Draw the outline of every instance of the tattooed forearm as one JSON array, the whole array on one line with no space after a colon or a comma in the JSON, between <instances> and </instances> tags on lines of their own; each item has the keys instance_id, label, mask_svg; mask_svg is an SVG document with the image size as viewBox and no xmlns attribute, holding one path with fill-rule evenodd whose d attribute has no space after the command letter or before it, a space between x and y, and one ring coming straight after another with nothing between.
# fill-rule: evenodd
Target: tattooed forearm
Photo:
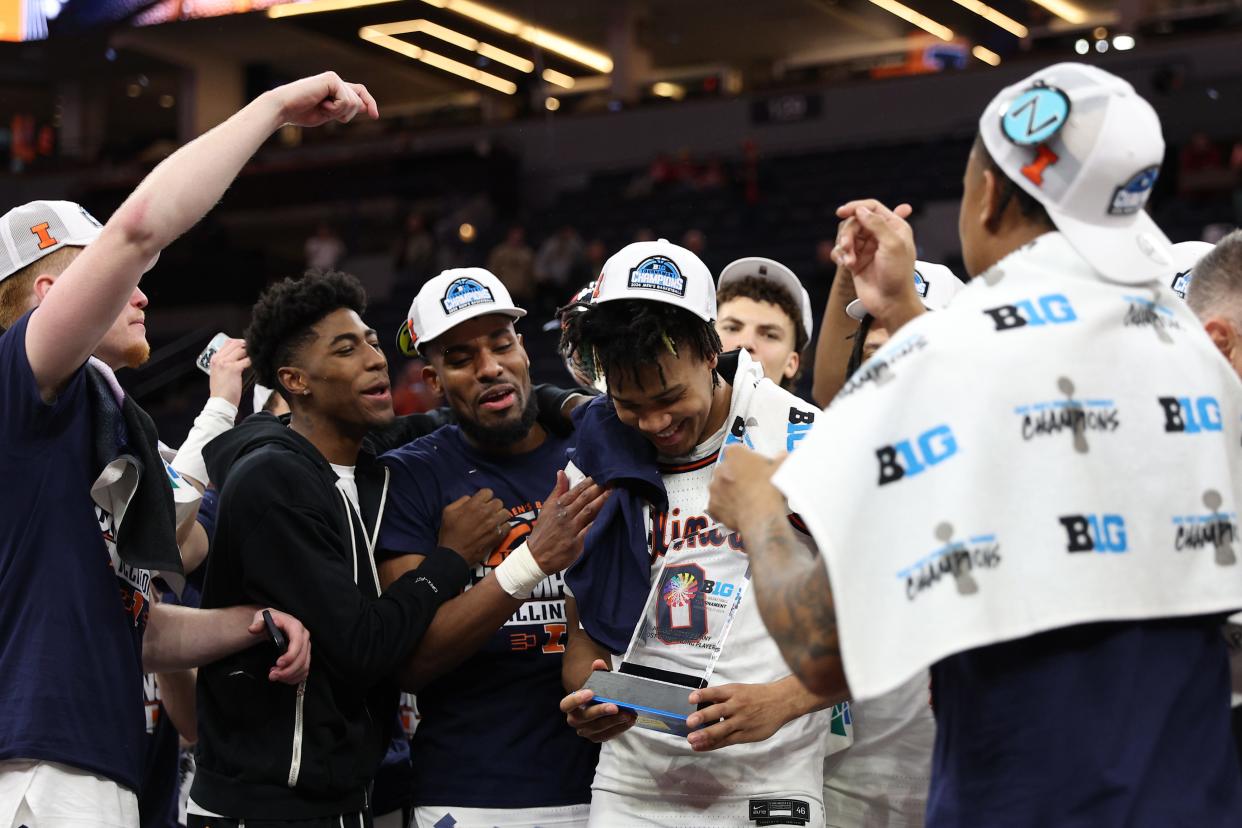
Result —
<instances>
[{"instance_id":1,"label":"tattooed forearm","mask_svg":"<svg viewBox=\"0 0 1242 828\"><path fill-rule=\"evenodd\" d=\"M847 688L841 663L838 633L832 589L824 566L807 555L798 545L792 529L783 513L759 516L743 533L751 557L755 592L762 618L794 674L813 692L824 694L840 692Z\"/></svg>"}]
</instances>

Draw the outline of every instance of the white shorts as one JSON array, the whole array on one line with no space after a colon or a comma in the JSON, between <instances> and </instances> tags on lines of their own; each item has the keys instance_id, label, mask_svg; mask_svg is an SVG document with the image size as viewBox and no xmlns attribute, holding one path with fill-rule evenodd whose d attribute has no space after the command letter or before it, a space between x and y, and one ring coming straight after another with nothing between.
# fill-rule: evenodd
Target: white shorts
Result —
<instances>
[{"instance_id":1,"label":"white shorts","mask_svg":"<svg viewBox=\"0 0 1242 828\"><path fill-rule=\"evenodd\" d=\"M415 807L411 828L500 828L587 828L591 805L579 805L517 809L486 809L450 806L433 806Z\"/></svg>"},{"instance_id":2,"label":"white shorts","mask_svg":"<svg viewBox=\"0 0 1242 828\"><path fill-rule=\"evenodd\" d=\"M785 798L770 797L749 799L714 800L711 805L696 809L692 804L673 802L640 795L629 796L593 789L589 828L629 828L633 826L657 826L664 828L754 828L758 825L789 825L824 828L825 816L822 804L817 800L795 795Z\"/></svg>"},{"instance_id":3,"label":"white shorts","mask_svg":"<svg viewBox=\"0 0 1242 828\"><path fill-rule=\"evenodd\" d=\"M136 828L139 824L138 802L135 793L115 782L69 766L48 762L25 760L0 760L0 828L89 828Z\"/></svg>"}]
</instances>

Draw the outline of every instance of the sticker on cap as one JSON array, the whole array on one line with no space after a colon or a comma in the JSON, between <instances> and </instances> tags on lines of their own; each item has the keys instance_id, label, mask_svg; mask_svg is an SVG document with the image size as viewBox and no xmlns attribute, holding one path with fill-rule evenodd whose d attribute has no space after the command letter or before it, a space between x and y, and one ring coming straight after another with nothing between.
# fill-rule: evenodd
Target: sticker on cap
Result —
<instances>
[{"instance_id":1,"label":"sticker on cap","mask_svg":"<svg viewBox=\"0 0 1242 828\"><path fill-rule=\"evenodd\" d=\"M446 314L451 314L476 305L486 303L494 303L495 300L491 290L472 278L464 277L454 280L449 286L441 302Z\"/></svg>"},{"instance_id":2,"label":"sticker on cap","mask_svg":"<svg viewBox=\"0 0 1242 828\"><path fill-rule=\"evenodd\" d=\"M1171 284L1172 291L1180 298L1185 301L1193 274L1193 269L1188 269L1176 274Z\"/></svg>"},{"instance_id":3,"label":"sticker on cap","mask_svg":"<svg viewBox=\"0 0 1242 828\"><path fill-rule=\"evenodd\" d=\"M1128 180L1115 190L1107 212L1112 215L1130 215L1141 211L1145 206L1159 174L1159 165L1146 168L1136 173Z\"/></svg>"},{"instance_id":4,"label":"sticker on cap","mask_svg":"<svg viewBox=\"0 0 1242 828\"><path fill-rule=\"evenodd\" d=\"M1070 111L1070 101L1067 95L1059 89L1042 83L1038 83L1033 87L1022 92L1006 109L1001 117L1001 131L1008 140L1019 146L1036 146L1049 140L1061 130L1067 122Z\"/></svg>"},{"instance_id":5,"label":"sticker on cap","mask_svg":"<svg viewBox=\"0 0 1242 828\"><path fill-rule=\"evenodd\" d=\"M914 284L916 292L923 298L926 298L929 288L929 284L916 268L914 272Z\"/></svg>"},{"instance_id":6,"label":"sticker on cap","mask_svg":"<svg viewBox=\"0 0 1242 828\"><path fill-rule=\"evenodd\" d=\"M686 281L675 262L665 256L658 255L646 258L630 271L628 283L629 288L653 290L684 297L686 290Z\"/></svg>"}]
</instances>

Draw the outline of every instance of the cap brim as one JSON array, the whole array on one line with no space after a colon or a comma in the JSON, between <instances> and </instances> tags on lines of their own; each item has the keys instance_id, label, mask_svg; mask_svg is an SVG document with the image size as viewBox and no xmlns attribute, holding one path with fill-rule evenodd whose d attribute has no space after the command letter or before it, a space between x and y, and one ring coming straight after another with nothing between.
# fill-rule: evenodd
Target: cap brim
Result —
<instances>
[{"instance_id":1,"label":"cap brim","mask_svg":"<svg viewBox=\"0 0 1242 828\"><path fill-rule=\"evenodd\" d=\"M1109 281L1124 284L1140 284L1152 281L1166 281L1176 268L1171 242L1146 211L1140 211L1129 224L1116 227L1106 227L1082 221L1064 213L1052 206L1045 206L1056 227L1087 262Z\"/></svg>"},{"instance_id":2,"label":"cap brim","mask_svg":"<svg viewBox=\"0 0 1242 828\"><path fill-rule=\"evenodd\" d=\"M416 339L412 332L409 318L404 321L397 332L396 341L397 348L402 354L412 357L420 355L420 348L428 342L432 341L458 325L471 319L486 315L504 315L516 320L528 315L526 311L515 307L498 309L484 304L461 311L462 316L453 318L452 324L444 327L440 330L432 332L427 336L421 339Z\"/></svg>"},{"instance_id":3,"label":"cap brim","mask_svg":"<svg viewBox=\"0 0 1242 828\"><path fill-rule=\"evenodd\" d=\"M810 340L813 330L813 316L808 292L805 287L793 272L778 262L758 257L752 257L733 262L722 270L717 283L717 293L730 283L750 276L771 282L779 286L789 293L799 307L801 321ZM765 274L758 273L756 268L752 269L755 258L778 267ZM748 263L745 267L737 266L742 262Z\"/></svg>"}]
</instances>

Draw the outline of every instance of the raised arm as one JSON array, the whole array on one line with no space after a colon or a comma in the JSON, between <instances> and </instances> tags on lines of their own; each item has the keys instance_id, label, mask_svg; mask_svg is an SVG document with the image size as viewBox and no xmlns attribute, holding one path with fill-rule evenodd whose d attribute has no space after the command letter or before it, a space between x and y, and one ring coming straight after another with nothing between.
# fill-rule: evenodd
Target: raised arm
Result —
<instances>
[{"instance_id":1,"label":"raised arm","mask_svg":"<svg viewBox=\"0 0 1242 828\"><path fill-rule=\"evenodd\" d=\"M346 83L330 72L291 83L263 94L226 121L185 146L156 167L111 217L97 238L65 269L30 319L26 336L26 349L33 373L45 398L53 397L66 380L86 361L125 306L148 264L161 250L200 220L221 197L247 160L276 129L286 122L314 127L332 120L348 121L361 111L378 118L374 100L362 85Z\"/></svg>"},{"instance_id":2,"label":"raised arm","mask_svg":"<svg viewBox=\"0 0 1242 828\"><path fill-rule=\"evenodd\" d=\"M710 491L709 514L740 532L752 564L753 590L762 619L791 670L811 693L838 699L850 697L842 664L832 588L823 562L812 558L798 543L789 520L784 498L770 481L779 462L738 446L727 448L724 461L714 474Z\"/></svg>"},{"instance_id":3,"label":"raised arm","mask_svg":"<svg viewBox=\"0 0 1242 828\"><path fill-rule=\"evenodd\" d=\"M859 322L848 316L845 311L848 304L856 298L852 274L839 264L831 287L815 349L812 396L818 406L827 407L846 381L846 367L853 346L852 338L859 331Z\"/></svg>"}]
</instances>

